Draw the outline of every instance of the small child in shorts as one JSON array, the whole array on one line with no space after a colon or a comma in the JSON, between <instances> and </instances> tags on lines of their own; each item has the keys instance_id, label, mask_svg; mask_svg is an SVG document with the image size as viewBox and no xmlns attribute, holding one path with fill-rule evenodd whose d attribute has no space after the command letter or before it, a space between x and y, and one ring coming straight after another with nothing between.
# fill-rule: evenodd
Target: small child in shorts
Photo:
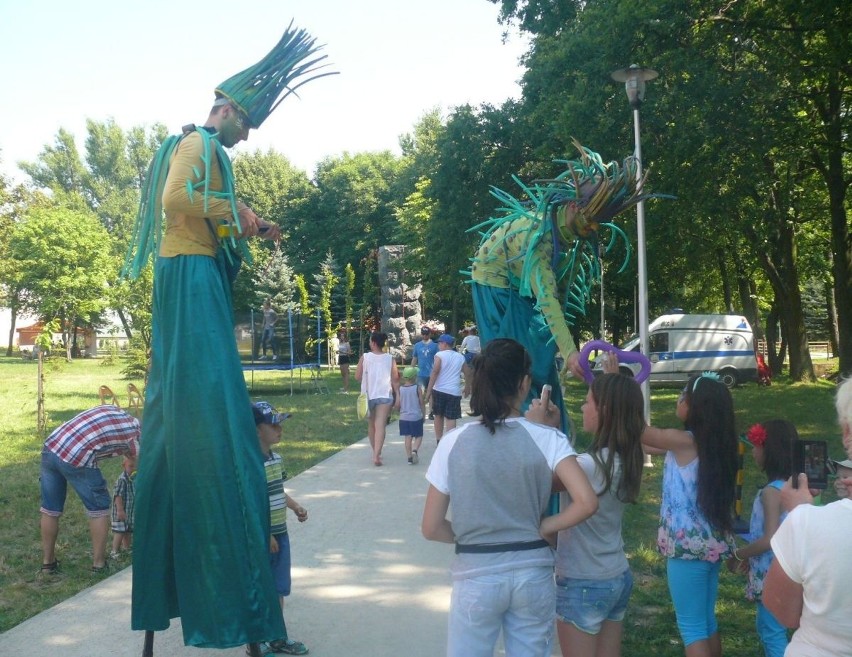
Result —
<instances>
[{"instance_id":1,"label":"small child in shorts","mask_svg":"<svg viewBox=\"0 0 852 657\"><path fill-rule=\"evenodd\" d=\"M270 517L270 561L282 611L284 611L284 598L290 594L291 586L291 567L290 544L286 521L286 509L293 511L300 523L308 520L308 513L301 505L288 495L284 489L285 475L281 456L272 450L272 446L279 443L282 437L281 422L290 417L290 413L278 413L267 401L253 403L252 408L261 449L263 453L269 499ZM289 638L285 624L285 636L273 641L261 643L263 655L276 654L304 655L310 652L304 644Z\"/></svg>"},{"instance_id":2,"label":"small child in shorts","mask_svg":"<svg viewBox=\"0 0 852 657\"><path fill-rule=\"evenodd\" d=\"M403 369L403 385L401 385L398 403L400 412L399 424L400 435L404 437L406 454L409 465L416 465L419 460L418 451L422 442L425 411L425 406L421 388L417 384L418 368L409 365Z\"/></svg>"},{"instance_id":3,"label":"small child in shorts","mask_svg":"<svg viewBox=\"0 0 852 657\"><path fill-rule=\"evenodd\" d=\"M135 480L136 458L131 456L125 456L123 460L123 469L116 482L113 492L113 501L111 513L111 526L113 533L113 543L110 558L118 558L121 549L130 550L132 546L132 536L134 521Z\"/></svg>"}]
</instances>

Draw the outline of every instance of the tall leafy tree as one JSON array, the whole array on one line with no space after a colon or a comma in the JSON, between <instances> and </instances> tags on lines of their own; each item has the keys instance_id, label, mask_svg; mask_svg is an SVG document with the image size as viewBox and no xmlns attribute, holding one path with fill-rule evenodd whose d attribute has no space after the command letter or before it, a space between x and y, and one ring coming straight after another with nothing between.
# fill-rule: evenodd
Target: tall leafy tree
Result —
<instances>
[{"instance_id":1,"label":"tall leafy tree","mask_svg":"<svg viewBox=\"0 0 852 657\"><path fill-rule=\"evenodd\" d=\"M571 134L599 150L613 152L613 136L622 135L621 143L630 143L623 98L609 78L609 72L635 62L655 67L663 74L652 86L642 113L643 159L654 166L653 186L678 195L678 202L657 204L648 223L650 304L671 303L673 282L693 308L756 312L754 274L773 285L772 300L787 339L794 379L812 377L799 294L800 258L812 245L801 240L802 233L820 233L827 217L832 217L832 255L845 260L848 247L848 209L841 189L844 168L841 132L849 114L837 111L848 97L849 7L834 0L816 7L796 2L764 3L756 0L732 3L706 1L646 3L604 0L584 4L505 0L499 2L504 20L513 20L535 36L524 81L523 109L535 149L543 156L556 150ZM829 183L816 191L807 168L816 168ZM835 281L847 289L845 264L834 261Z\"/></svg>"},{"instance_id":2,"label":"tall leafy tree","mask_svg":"<svg viewBox=\"0 0 852 657\"><path fill-rule=\"evenodd\" d=\"M67 358L71 358L71 337L80 322L90 326L97 322L98 315L104 308L104 288L117 274L114 260L110 257L109 244L105 230L93 214L56 207L30 209L16 226L10 240L8 255L21 274L20 281L27 294L26 309L46 319L60 319Z\"/></svg>"},{"instance_id":3,"label":"tall leafy tree","mask_svg":"<svg viewBox=\"0 0 852 657\"><path fill-rule=\"evenodd\" d=\"M397 185L402 165L401 159L386 151L375 153L345 154L337 158L328 158L319 164L315 176L316 194L311 198L310 207L296 234L300 260L293 265L300 273L311 274L317 271L329 249L340 262L359 262L372 250L392 242L396 226L396 211L406 195Z\"/></svg>"}]
</instances>

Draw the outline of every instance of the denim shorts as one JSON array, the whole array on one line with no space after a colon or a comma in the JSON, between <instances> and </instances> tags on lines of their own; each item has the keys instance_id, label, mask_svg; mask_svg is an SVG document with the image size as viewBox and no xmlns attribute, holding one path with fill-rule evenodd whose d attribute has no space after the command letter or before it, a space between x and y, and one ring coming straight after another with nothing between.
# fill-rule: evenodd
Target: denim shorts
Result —
<instances>
[{"instance_id":1,"label":"denim shorts","mask_svg":"<svg viewBox=\"0 0 852 657\"><path fill-rule=\"evenodd\" d=\"M68 464L51 451L44 449L42 455L40 474L41 511L51 516L58 517L63 513L67 494L67 486L69 482L82 501L89 517L97 517L108 516L110 512L111 497L105 480L100 470L92 467L79 467Z\"/></svg>"},{"instance_id":2,"label":"denim shorts","mask_svg":"<svg viewBox=\"0 0 852 657\"><path fill-rule=\"evenodd\" d=\"M279 548L277 553L270 553L270 563L273 573L275 583L276 591L280 596L289 596L291 591L291 552L288 532L282 534L277 534L273 536L277 543Z\"/></svg>"},{"instance_id":3,"label":"denim shorts","mask_svg":"<svg viewBox=\"0 0 852 657\"><path fill-rule=\"evenodd\" d=\"M556 616L560 621L572 624L580 630L589 634L598 634L604 621L623 621L633 585L632 572L628 569L617 577L601 580L591 580L568 578L556 578L557 594Z\"/></svg>"},{"instance_id":4,"label":"denim shorts","mask_svg":"<svg viewBox=\"0 0 852 657\"><path fill-rule=\"evenodd\" d=\"M389 405L393 403L393 398L377 398L375 399L370 399L368 402L368 409L371 413L377 406L382 405Z\"/></svg>"}]
</instances>

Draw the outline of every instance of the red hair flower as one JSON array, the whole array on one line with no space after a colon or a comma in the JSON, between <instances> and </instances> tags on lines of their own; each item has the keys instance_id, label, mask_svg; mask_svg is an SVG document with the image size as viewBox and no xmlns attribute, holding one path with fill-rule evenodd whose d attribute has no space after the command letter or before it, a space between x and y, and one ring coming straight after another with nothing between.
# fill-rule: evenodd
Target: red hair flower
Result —
<instances>
[{"instance_id":1,"label":"red hair flower","mask_svg":"<svg viewBox=\"0 0 852 657\"><path fill-rule=\"evenodd\" d=\"M748 441L755 447L762 447L767 439L767 434L765 429L762 425L758 423L749 428L746 435Z\"/></svg>"}]
</instances>

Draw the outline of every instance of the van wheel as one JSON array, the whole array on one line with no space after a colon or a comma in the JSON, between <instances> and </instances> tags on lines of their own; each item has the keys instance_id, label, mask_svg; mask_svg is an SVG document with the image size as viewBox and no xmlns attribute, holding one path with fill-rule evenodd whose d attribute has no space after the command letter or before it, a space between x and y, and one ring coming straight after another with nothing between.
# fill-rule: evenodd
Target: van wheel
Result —
<instances>
[{"instance_id":1,"label":"van wheel","mask_svg":"<svg viewBox=\"0 0 852 657\"><path fill-rule=\"evenodd\" d=\"M738 383L738 379L737 372L731 369L727 369L720 372L720 380L726 387L730 389L735 387Z\"/></svg>"},{"instance_id":2,"label":"van wheel","mask_svg":"<svg viewBox=\"0 0 852 657\"><path fill-rule=\"evenodd\" d=\"M634 378L634 373L629 367L621 366L619 368L619 373L623 375L630 376L628 377Z\"/></svg>"}]
</instances>

